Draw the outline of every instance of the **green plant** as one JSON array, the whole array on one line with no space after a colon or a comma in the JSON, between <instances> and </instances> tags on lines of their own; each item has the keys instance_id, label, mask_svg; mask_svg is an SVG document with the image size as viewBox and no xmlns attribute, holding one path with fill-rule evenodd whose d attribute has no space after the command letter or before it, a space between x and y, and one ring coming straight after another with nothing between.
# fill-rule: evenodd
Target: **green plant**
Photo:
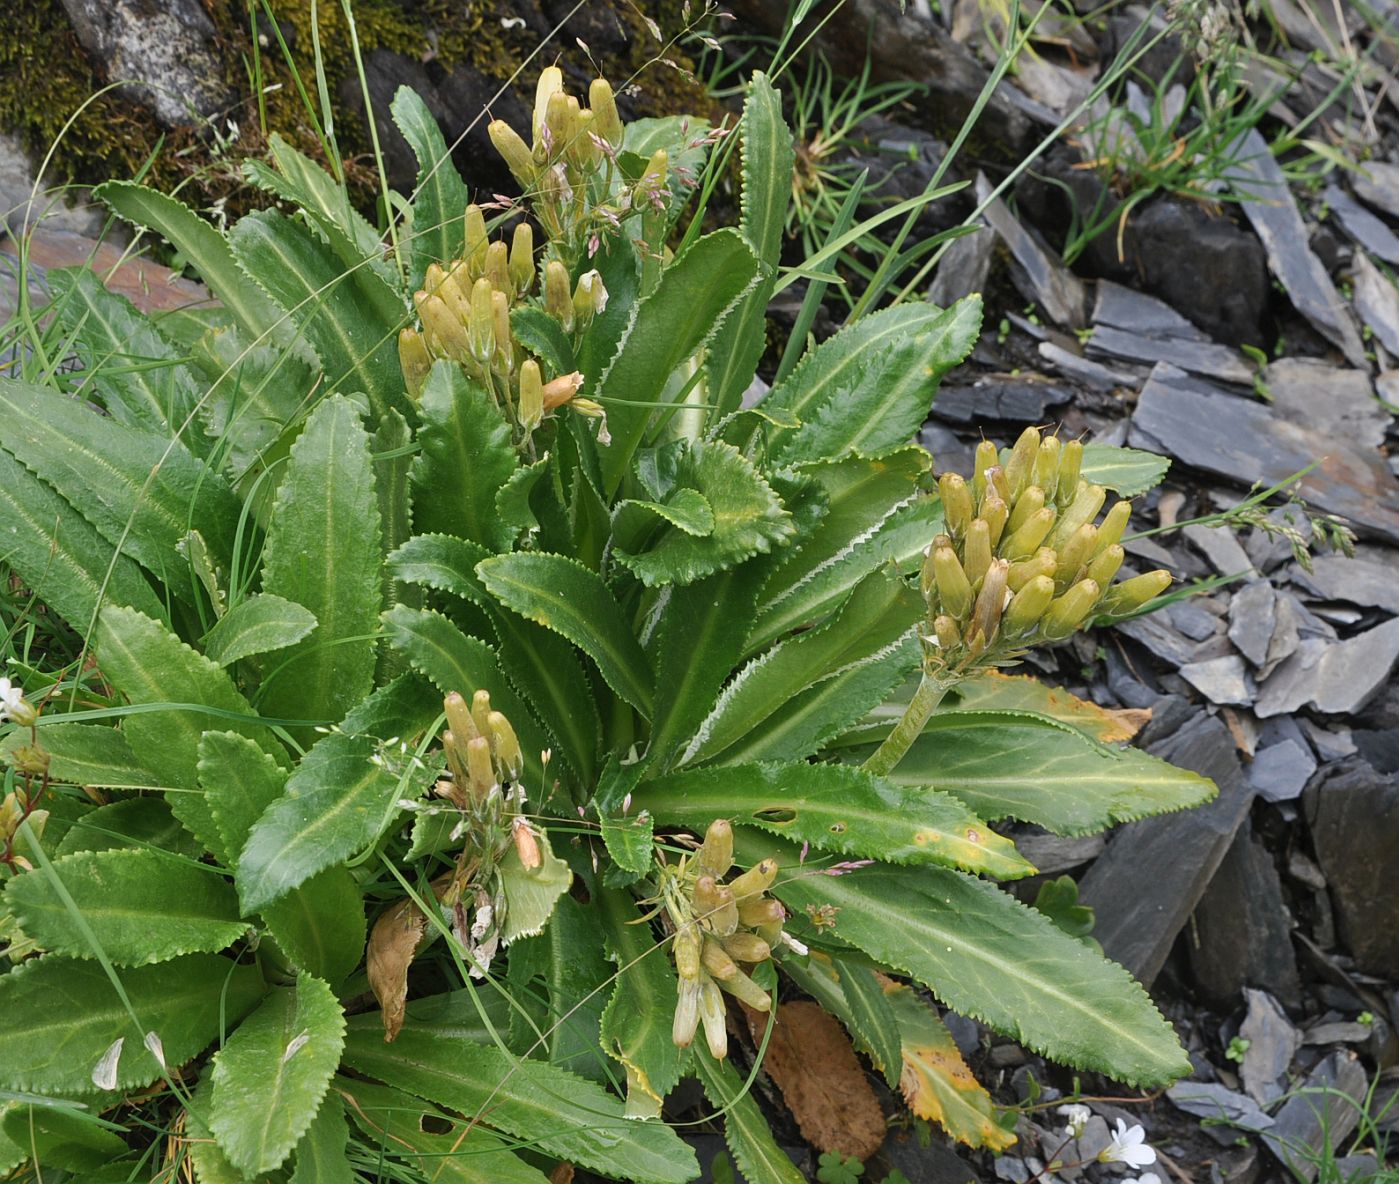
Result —
<instances>
[{"instance_id":1,"label":"green plant","mask_svg":"<svg viewBox=\"0 0 1399 1184\"><path fill-rule=\"evenodd\" d=\"M1230 1040L1225 1052L1225 1058L1238 1063L1242 1063L1247 1052L1251 1045L1251 1041L1235 1035Z\"/></svg>"},{"instance_id":2,"label":"green plant","mask_svg":"<svg viewBox=\"0 0 1399 1184\"><path fill-rule=\"evenodd\" d=\"M979 301L873 310L804 355L756 408L740 406L760 358L790 190L792 150L775 89L755 74L743 112L741 224L672 243L716 132L675 118L622 125L601 79L583 105L544 71L529 140L498 121L490 132L525 196L487 211L471 203L426 106L405 89L392 109L422 168L397 253L350 206L345 188L283 142L248 175L296 212L254 212L221 233L168 196L128 183L100 191L121 217L162 234L202 274L221 304L148 319L85 271L64 272L19 378L1 380L0 491L11 571L83 640L71 663L6 691L3 923L11 965L0 979L0 1160L101 1181L193 1170L201 1181L348 1179L351 1163L397 1174L537 1181L559 1160L617 1178L678 1183L696 1175L694 1154L660 1116L681 1077L699 1077L749 1180L796 1180L727 1052L723 991L764 1012L785 976L832 1010L911 1107L976 1146L1012 1141L938 1017L898 975L1056 1059L1148 1084L1189 1071L1174 1034L1130 976L991 883L1034 870L986 820L1016 816L1070 834L1206 800L1211 783L1113 743L1091 711L990 671L1102 610L1137 606L1160 582L1109 584L1126 503L1092 526L1108 487L1127 497L1160 478L1156 457L1028 435L1002 456L983 450L969 482L944 473L909 439L981 328ZM1039 526L1027 588L1005 596L1011 561Z\"/></svg>"}]
</instances>

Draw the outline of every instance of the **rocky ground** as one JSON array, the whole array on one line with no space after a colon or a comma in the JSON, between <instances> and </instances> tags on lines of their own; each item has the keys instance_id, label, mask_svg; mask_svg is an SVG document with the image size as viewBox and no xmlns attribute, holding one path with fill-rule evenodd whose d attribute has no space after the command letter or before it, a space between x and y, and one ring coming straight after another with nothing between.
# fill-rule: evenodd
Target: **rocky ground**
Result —
<instances>
[{"instance_id":1,"label":"rocky ground","mask_svg":"<svg viewBox=\"0 0 1399 1184\"><path fill-rule=\"evenodd\" d=\"M946 385L922 437L942 466L966 471L977 438L1013 439L1024 425L1061 423L1068 433L1153 450L1173 460L1165 484L1139 501L1128 562L1173 569L1205 589L1159 613L1059 649L1037 673L1102 705L1150 714L1136 739L1147 751L1214 778L1221 794L1208 808L1123 826L1108 836L1069 840L1024 830L1020 843L1045 876L1073 875L1096 915L1095 938L1150 988L1192 1052L1194 1078L1150 1099L1085 1078L1095 1114L1079 1146L1091 1158L1118 1116L1145 1125L1162 1181L1246 1183L1317 1178L1305 1150L1334 1149L1321 1180L1383 1178L1373 1132L1351 1156L1363 1111L1396 1143L1399 1135L1399 684L1399 461L1392 455L1399 395L1399 295L1387 269L1399 265L1399 101L1384 71L1399 61L1399 6L1272 0L1269 9L1291 43L1255 71L1254 94L1284 84L1259 126L1240 131L1222 179L1195 192L1151 195L1065 267L1066 189L1113 210L1128 194L1082 164L1094 146L1073 133L983 211L978 232L957 241L932 276L930 296L941 303L975 289L988 293L987 328L971 362ZM903 197L922 188L986 77L986 8L851 0L820 38L838 69L858 69L852 54L869 45L876 79L913 78L930 88L866 128L853 152L868 162L903 161L881 192ZM994 94L975 140L949 172L970 188L927 213L925 231L958 223L1082 98L1149 14L1121 5L1098 27L1047 20L1040 55ZM1022 1122L1020 1144L1005 1156L959 1154L896 1123L869 1181L897 1166L912 1184L1037 1180L1064 1140L1052 1107ZM1070 1076L968 1020L948 1017L964 1052L1004 1099L1072 1089ZM1298 186L1267 148L1272 136L1302 121L1341 158L1356 161ZM35 240L39 269L87 257L102 220L67 211ZM33 175L14 138L0 140L0 209L14 230ZM121 273L126 293L146 304L190 300L198 291L147 263ZM1315 465L1292 489L1306 508L1274 501L1233 526L1192 524ZM1143 60L1137 86L1116 96L1129 111L1189 48L1176 39ZM775 28L786 6L750 0L736 6L745 29ZM1359 539L1352 559L1325 546L1327 515L1346 523ZM0 255L0 318L14 306L13 270ZM1366 67L1333 85L1343 56ZM1393 22L1389 38L1358 12Z\"/></svg>"}]
</instances>

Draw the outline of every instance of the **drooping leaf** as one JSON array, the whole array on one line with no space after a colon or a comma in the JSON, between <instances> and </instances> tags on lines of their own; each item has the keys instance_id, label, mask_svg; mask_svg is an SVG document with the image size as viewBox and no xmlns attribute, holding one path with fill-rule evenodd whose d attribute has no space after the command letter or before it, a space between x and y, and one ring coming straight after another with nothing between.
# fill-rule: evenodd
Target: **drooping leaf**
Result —
<instances>
[{"instance_id":1,"label":"drooping leaf","mask_svg":"<svg viewBox=\"0 0 1399 1184\"><path fill-rule=\"evenodd\" d=\"M905 304L867 314L808 353L785 380L768 393L762 405L795 414L803 423L798 429L772 429L768 439L774 460L791 464L839 457L850 452L874 452L904 444L924 422L943 375L966 357L979 335L982 314L980 296L970 296L943 310L927 304Z\"/></svg>"},{"instance_id":2,"label":"drooping leaf","mask_svg":"<svg viewBox=\"0 0 1399 1184\"><path fill-rule=\"evenodd\" d=\"M178 1066L204 1049L226 1026L232 1026L254 1006L264 989L257 967L239 965L213 954L190 954L170 962L117 971L128 1001L142 1025L137 1027L100 964L51 956L25 962L0 978L0 1014L24 1017L24 1023L0 1026L0 1087L51 1094L86 1094L93 1089L91 1073L116 1040L124 1040L116 1068L115 1089L141 1088L161 1076L161 1067L143 1043L147 1031L159 1035L168 1065Z\"/></svg>"},{"instance_id":3,"label":"drooping leaf","mask_svg":"<svg viewBox=\"0 0 1399 1184\"><path fill-rule=\"evenodd\" d=\"M725 1140L745 1180L776 1184L803 1184L806 1178L776 1142L768 1120L730 1061L716 1061L704 1050L699 1050L694 1057L696 1071L711 1105L725 1113Z\"/></svg>"},{"instance_id":4,"label":"drooping leaf","mask_svg":"<svg viewBox=\"0 0 1399 1184\"><path fill-rule=\"evenodd\" d=\"M245 911L256 912L308 881L313 875L348 859L367 847L391 820L403 791L396 774L375 761L378 744L373 737L331 732L310 749L287 781L285 793L268 807L254 825L237 861L237 888Z\"/></svg>"},{"instance_id":5,"label":"drooping leaf","mask_svg":"<svg viewBox=\"0 0 1399 1184\"><path fill-rule=\"evenodd\" d=\"M427 266L432 262L446 264L462 255L464 236L463 212L468 202L467 189L458 172L436 120L420 96L408 86L400 86L395 93L390 108L393 120L413 151L418 163L410 229L409 256L412 262L411 283L414 288L421 287Z\"/></svg>"},{"instance_id":6,"label":"drooping leaf","mask_svg":"<svg viewBox=\"0 0 1399 1184\"><path fill-rule=\"evenodd\" d=\"M1173 1032L1138 984L1122 969L1058 930L1049 920L986 881L938 867L904 868L876 865L846 875L781 878L772 891L797 913L829 904L836 909L834 935L864 950L878 961L925 984L946 1004L1065 1064L1100 1071L1128 1083L1162 1083L1189 1073L1189 1064ZM773 855L795 865L795 852L785 845L744 836L743 855L747 860Z\"/></svg>"},{"instance_id":7,"label":"drooping leaf","mask_svg":"<svg viewBox=\"0 0 1399 1184\"><path fill-rule=\"evenodd\" d=\"M26 934L50 952L84 959L105 956L116 966L133 966L166 961L180 954L219 951L236 940L248 927L239 919L236 895L228 883L210 869L152 849L119 849L70 855L7 881L3 900ZM81 915L81 926L71 913L74 907Z\"/></svg>"},{"instance_id":8,"label":"drooping leaf","mask_svg":"<svg viewBox=\"0 0 1399 1184\"><path fill-rule=\"evenodd\" d=\"M5 563L47 607L81 631L89 629L100 604L126 605L158 618L164 610L136 562L125 553L120 554L72 505L5 451L0 448L0 512L7 526L0 551Z\"/></svg>"},{"instance_id":9,"label":"drooping leaf","mask_svg":"<svg viewBox=\"0 0 1399 1184\"><path fill-rule=\"evenodd\" d=\"M252 596L230 609L204 637L204 653L222 667L251 656L271 652L293 645L315 629L317 621L313 612L303 606L276 595L266 593Z\"/></svg>"},{"instance_id":10,"label":"drooping leaf","mask_svg":"<svg viewBox=\"0 0 1399 1184\"><path fill-rule=\"evenodd\" d=\"M1080 472L1081 478L1106 487L1124 497L1134 497L1159 484L1172 463L1168 458L1142 450L1089 442L1084 448Z\"/></svg>"},{"instance_id":11,"label":"drooping leaf","mask_svg":"<svg viewBox=\"0 0 1399 1184\"><path fill-rule=\"evenodd\" d=\"M516 470L496 493L496 511L503 522L517 531L532 532L538 530L540 524L531 505L531 498L540 481L549 475L551 460L547 455L534 463Z\"/></svg>"},{"instance_id":12,"label":"drooping leaf","mask_svg":"<svg viewBox=\"0 0 1399 1184\"><path fill-rule=\"evenodd\" d=\"M15 380L0 382L0 416L5 419L4 449L65 496L105 539L162 579L173 594L188 599L189 583L177 577L188 568L177 546L190 530L197 530L209 542L217 564L228 562L227 541L232 539L239 519L239 504L225 482L175 440L115 422L54 391ZM46 537L52 524L41 525Z\"/></svg>"},{"instance_id":13,"label":"drooping leaf","mask_svg":"<svg viewBox=\"0 0 1399 1184\"><path fill-rule=\"evenodd\" d=\"M114 420L136 428L173 435L178 432L182 440L196 452L204 452L198 423L187 424L199 395L194 377L182 362L182 356L125 297L109 291L90 267L76 267L51 270L47 277L55 296L54 310L74 351L81 357L98 396Z\"/></svg>"},{"instance_id":14,"label":"drooping leaf","mask_svg":"<svg viewBox=\"0 0 1399 1184\"><path fill-rule=\"evenodd\" d=\"M306 1132L296 1146L295 1165L290 1184L355 1184L355 1175L346 1155L349 1131L342 1097L333 1091L328 1092Z\"/></svg>"},{"instance_id":15,"label":"drooping leaf","mask_svg":"<svg viewBox=\"0 0 1399 1184\"><path fill-rule=\"evenodd\" d=\"M1016 817L1061 834L1083 834L1102 830L1116 823L1199 805L1217 793L1212 781L1134 749L1104 746L1067 727L1015 713L956 711L937 714L890 776L897 785L930 787L954 795L984 818ZM857 759L862 750L852 750L851 759Z\"/></svg>"},{"instance_id":16,"label":"drooping leaf","mask_svg":"<svg viewBox=\"0 0 1399 1184\"><path fill-rule=\"evenodd\" d=\"M649 809L660 822L687 826L702 833L712 819L722 817L836 853L901 863L943 864L1007 878L1032 874L1033 868L1019 854L1011 841L998 835L952 796L923 789L904 789L852 766L795 762L748 764L684 770L642 782L634 796L634 807Z\"/></svg>"},{"instance_id":17,"label":"drooping leaf","mask_svg":"<svg viewBox=\"0 0 1399 1184\"><path fill-rule=\"evenodd\" d=\"M629 892L604 888L595 898L605 934L606 952L617 967L615 985L602 1016L601 1039L603 1048L623 1066L627 1080L627 1116L635 1118L659 1118L662 1102L679 1081L684 1057L672 1039L672 1024L678 997L676 978L667 948L656 943L650 924L643 920Z\"/></svg>"},{"instance_id":18,"label":"drooping leaf","mask_svg":"<svg viewBox=\"0 0 1399 1184\"><path fill-rule=\"evenodd\" d=\"M345 1023L341 1006L326 983L302 973L293 988L274 989L228 1039L214 1059L210 1127L223 1152L234 1165L250 1175L278 1168L310 1127L338 1065L344 1042Z\"/></svg>"},{"instance_id":19,"label":"drooping leaf","mask_svg":"<svg viewBox=\"0 0 1399 1184\"><path fill-rule=\"evenodd\" d=\"M352 1027L347 1038L344 1059L351 1068L468 1116L489 1114L492 1127L529 1140L533 1147L593 1170L657 1184L684 1184L699 1172L694 1154L665 1124L625 1119L620 1101L594 1084L547 1063L514 1058L499 1049L459 1038L420 1031L411 1021L392 1044L384 1044L379 1033Z\"/></svg>"},{"instance_id":20,"label":"drooping leaf","mask_svg":"<svg viewBox=\"0 0 1399 1184\"><path fill-rule=\"evenodd\" d=\"M996 1120L994 1104L984 1087L976 1080L943 1021L909 987L886 980L884 990L902 1036L901 1090L914 1115L942 1126L954 1139L973 1148L987 1148L996 1153L1015 1143L1015 1135Z\"/></svg>"},{"instance_id":21,"label":"drooping leaf","mask_svg":"<svg viewBox=\"0 0 1399 1184\"><path fill-rule=\"evenodd\" d=\"M282 655L278 668L262 683L260 708L268 716L337 722L371 689L375 664L375 642L382 592L379 565L383 551L369 440L353 404L342 396L331 396L318 405L293 449L278 492L264 550L262 588L265 595L277 595L304 607L316 617L316 629Z\"/></svg>"},{"instance_id":22,"label":"drooping leaf","mask_svg":"<svg viewBox=\"0 0 1399 1184\"><path fill-rule=\"evenodd\" d=\"M504 606L536 623L558 632L591 657L610 687L647 716L652 709L654 677L644 653L614 595L597 574L576 561L561 555L518 552L488 559L479 564L476 571L488 591Z\"/></svg>"},{"instance_id":23,"label":"drooping leaf","mask_svg":"<svg viewBox=\"0 0 1399 1184\"><path fill-rule=\"evenodd\" d=\"M727 229L704 236L665 269L655 290L638 302L613 358L599 379L596 395L606 407L611 443L603 449L603 475L607 492L617 490L656 410L649 405L657 400L673 370L707 341L730 310L757 279L759 262L738 232Z\"/></svg>"},{"instance_id":24,"label":"drooping leaf","mask_svg":"<svg viewBox=\"0 0 1399 1184\"><path fill-rule=\"evenodd\" d=\"M288 313L320 358L330 392L364 392L376 417L392 406L407 414L411 412L397 356L396 333L409 318L401 300L377 272L368 266L349 269L305 227L273 209L245 215L230 231L230 243L239 263Z\"/></svg>"},{"instance_id":25,"label":"drooping leaf","mask_svg":"<svg viewBox=\"0 0 1399 1184\"><path fill-rule=\"evenodd\" d=\"M440 360L432 369L422 391L419 410L422 422L418 435L421 450L412 467L414 532L421 534L438 533L459 536L497 552L510 548L516 529L501 521L496 511L496 494L520 464L506 422L487 394L455 364Z\"/></svg>"},{"instance_id":26,"label":"drooping leaf","mask_svg":"<svg viewBox=\"0 0 1399 1184\"><path fill-rule=\"evenodd\" d=\"M54 716L40 719L40 741L49 758L49 776L51 781L101 788L150 788L158 785L158 779L137 761L122 731L105 725L58 722L62 717ZM28 743L29 736L16 730L4 739L3 750L7 757Z\"/></svg>"}]
</instances>

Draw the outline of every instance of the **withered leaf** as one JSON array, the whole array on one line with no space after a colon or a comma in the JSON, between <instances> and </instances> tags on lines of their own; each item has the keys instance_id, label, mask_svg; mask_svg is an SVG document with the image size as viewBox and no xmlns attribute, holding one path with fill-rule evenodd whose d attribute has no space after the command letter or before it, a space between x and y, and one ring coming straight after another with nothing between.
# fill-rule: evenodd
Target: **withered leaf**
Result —
<instances>
[{"instance_id":1,"label":"withered leaf","mask_svg":"<svg viewBox=\"0 0 1399 1184\"><path fill-rule=\"evenodd\" d=\"M1076 697L1061 689L1046 687L1033 677L988 671L959 684L956 710L1016 710L1037 712L1078 728L1104 743L1128 741L1151 720L1151 709L1109 709Z\"/></svg>"},{"instance_id":2,"label":"withered leaf","mask_svg":"<svg viewBox=\"0 0 1399 1184\"><path fill-rule=\"evenodd\" d=\"M386 1042L391 1042L401 1029L405 1018L408 970L426 934L427 917L410 898L389 907L377 920L369 937L367 949L367 975L370 986L381 1007Z\"/></svg>"},{"instance_id":3,"label":"withered leaf","mask_svg":"<svg viewBox=\"0 0 1399 1184\"><path fill-rule=\"evenodd\" d=\"M780 1090L804 1137L820 1150L866 1159L876 1153L885 1139L886 1123L875 1094L844 1030L838 1022L814 1002L796 1001L779 1004L763 1067ZM754 1042L760 1043L767 1028L768 1016L745 1009Z\"/></svg>"}]
</instances>

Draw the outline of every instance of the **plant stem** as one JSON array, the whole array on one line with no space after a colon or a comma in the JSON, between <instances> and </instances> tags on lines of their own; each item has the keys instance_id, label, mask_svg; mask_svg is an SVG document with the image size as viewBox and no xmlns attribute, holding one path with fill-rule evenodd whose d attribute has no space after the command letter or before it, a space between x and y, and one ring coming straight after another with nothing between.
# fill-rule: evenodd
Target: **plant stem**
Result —
<instances>
[{"instance_id":1,"label":"plant stem","mask_svg":"<svg viewBox=\"0 0 1399 1184\"><path fill-rule=\"evenodd\" d=\"M887 738L862 766L866 771L877 776L887 776L904 756L954 682L935 679L925 671L917 689L904 713Z\"/></svg>"}]
</instances>

